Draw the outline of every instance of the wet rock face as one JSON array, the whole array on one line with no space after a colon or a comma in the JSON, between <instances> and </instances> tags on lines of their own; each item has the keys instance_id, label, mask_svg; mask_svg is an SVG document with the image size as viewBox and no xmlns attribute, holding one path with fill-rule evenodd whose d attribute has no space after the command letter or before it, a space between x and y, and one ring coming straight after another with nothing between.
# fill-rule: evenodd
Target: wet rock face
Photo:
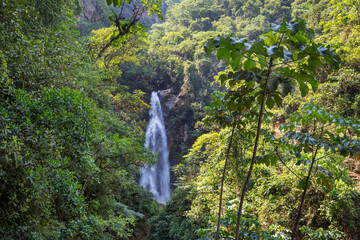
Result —
<instances>
[{"instance_id":1,"label":"wet rock face","mask_svg":"<svg viewBox=\"0 0 360 240\"><path fill-rule=\"evenodd\" d=\"M169 113L173 107L173 105L177 97L178 96L172 93L173 92L172 89L167 89L165 90L159 91L159 95L161 102L163 110L165 114L166 117L167 115L168 117Z\"/></svg>"},{"instance_id":2,"label":"wet rock face","mask_svg":"<svg viewBox=\"0 0 360 240\"><path fill-rule=\"evenodd\" d=\"M107 15L103 12L107 10L103 8L104 6L101 7L98 2L105 0L80 0L80 4L83 10L80 16L80 20L93 23L100 22L104 22L102 27L109 27L110 22L106 21ZM141 17L140 22L144 24L150 28L152 24L156 23L160 23L162 21L156 16L149 16L146 11ZM131 4L125 4L124 6L123 13L122 17L131 18L133 13ZM164 16L165 16L168 5L163 0L161 10ZM106 6L104 8L108 8L111 13L110 8L105 2L100 4ZM113 8L116 12L120 12L119 8ZM90 33L92 29L86 31L86 34Z\"/></svg>"},{"instance_id":3,"label":"wet rock face","mask_svg":"<svg viewBox=\"0 0 360 240\"><path fill-rule=\"evenodd\" d=\"M86 21L91 22L95 22L102 21L103 19L103 11L96 0L80 0L80 3L83 9L82 14L81 12L80 18L84 18Z\"/></svg>"},{"instance_id":4,"label":"wet rock face","mask_svg":"<svg viewBox=\"0 0 360 240\"><path fill-rule=\"evenodd\" d=\"M184 96L181 91L180 93L176 98L169 113L169 114L171 129L174 131L176 140L175 142L182 148L189 144L193 144L189 141L189 131L193 126L193 112L185 96Z\"/></svg>"},{"instance_id":5,"label":"wet rock face","mask_svg":"<svg viewBox=\"0 0 360 240\"><path fill-rule=\"evenodd\" d=\"M175 166L182 160L182 156L187 153L187 149L193 144L194 138L193 140L189 133L194 126L194 115L186 96L181 92L178 94L174 94L171 89L166 89L168 90L159 91L159 94L165 116L165 120L167 124L168 139L170 152L169 155L169 159L171 166ZM170 180L172 184L176 179L176 178L173 172L171 172Z\"/></svg>"}]
</instances>

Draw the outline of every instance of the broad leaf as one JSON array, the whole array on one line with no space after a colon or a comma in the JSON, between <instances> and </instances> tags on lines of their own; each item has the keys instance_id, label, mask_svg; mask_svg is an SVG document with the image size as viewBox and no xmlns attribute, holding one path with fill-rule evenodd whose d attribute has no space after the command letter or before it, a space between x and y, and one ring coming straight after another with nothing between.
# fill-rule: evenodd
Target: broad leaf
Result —
<instances>
[{"instance_id":1,"label":"broad leaf","mask_svg":"<svg viewBox=\"0 0 360 240\"><path fill-rule=\"evenodd\" d=\"M267 98L266 101L266 106L270 109L272 109L274 107L275 103L275 102L271 97L271 96Z\"/></svg>"},{"instance_id":2,"label":"broad leaf","mask_svg":"<svg viewBox=\"0 0 360 240\"><path fill-rule=\"evenodd\" d=\"M294 86L293 85L289 79L284 80L281 84L281 92L283 97L289 94L292 90Z\"/></svg>"},{"instance_id":3,"label":"broad leaf","mask_svg":"<svg viewBox=\"0 0 360 240\"><path fill-rule=\"evenodd\" d=\"M240 60L242 59L240 55L239 57L238 57L234 59L232 58L229 63L230 63L231 66L234 71L238 71L240 69L241 65Z\"/></svg>"},{"instance_id":4,"label":"broad leaf","mask_svg":"<svg viewBox=\"0 0 360 240\"><path fill-rule=\"evenodd\" d=\"M276 32L278 32L280 30L281 26L281 25L272 24L271 28L270 26L271 30L272 30Z\"/></svg>"},{"instance_id":5,"label":"broad leaf","mask_svg":"<svg viewBox=\"0 0 360 240\"><path fill-rule=\"evenodd\" d=\"M219 60L225 59L229 59L230 57L230 53L229 49L225 48L219 48L217 52L217 56Z\"/></svg>"},{"instance_id":6,"label":"broad leaf","mask_svg":"<svg viewBox=\"0 0 360 240\"><path fill-rule=\"evenodd\" d=\"M309 67L314 69L318 69L317 68L321 67L322 63L318 56L312 55L311 55L308 60Z\"/></svg>"},{"instance_id":7,"label":"broad leaf","mask_svg":"<svg viewBox=\"0 0 360 240\"><path fill-rule=\"evenodd\" d=\"M271 92L275 92L277 90L279 83L279 82L276 76L272 76L274 77L270 77L268 80L267 85L270 91Z\"/></svg>"},{"instance_id":8,"label":"broad leaf","mask_svg":"<svg viewBox=\"0 0 360 240\"><path fill-rule=\"evenodd\" d=\"M284 60L287 61L291 60L292 58L292 53L289 51L285 49L283 49L284 56Z\"/></svg>"},{"instance_id":9,"label":"broad leaf","mask_svg":"<svg viewBox=\"0 0 360 240\"><path fill-rule=\"evenodd\" d=\"M244 43L245 46L245 50L248 51L251 49L252 45L251 43Z\"/></svg>"},{"instance_id":10,"label":"broad leaf","mask_svg":"<svg viewBox=\"0 0 360 240\"><path fill-rule=\"evenodd\" d=\"M256 64L253 60L247 59L244 63L243 65L245 69L249 71L250 70L253 68L256 68Z\"/></svg>"},{"instance_id":11,"label":"broad leaf","mask_svg":"<svg viewBox=\"0 0 360 240\"><path fill-rule=\"evenodd\" d=\"M324 47L318 47L317 49L320 55L321 56L325 56L325 55L328 50L328 48Z\"/></svg>"},{"instance_id":12,"label":"broad leaf","mask_svg":"<svg viewBox=\"0 0 360 240\"><path fill-rule=\"evenodd\" d=\"M253 43L251 48L251 52L256 54L260 56L266 56L267 54L266 46L263 41L261 41Z\"/></svg>"},{"instance_id":13,"label":"broad leaf","mask_svg":"<svg viewBox=\"0 0 360 240\"><path fill-rule=\"evenodd\" d=\"M273 97L278 107L281 107L282 105L283 100L282 97L277 94L274 94Z\"/></svg>"},{"instance_id":14,"label":"broad leaf","mask_svg":"<svg viewBox=\"0 0 360 240\"><path fill-rule=\"evenodd\" d=\"M300 27L300 23L298 22L293 22L295 23L290 23L288 26L288 27L291 31L291 35L294 35L299 31Z\"/></svg>"},{"instance_id":15,"label":"broad leaf","mask_svg":"<svg viewBox=\"0 0 360 240\"><path fill-rule=\"evenodd\" d=\"M278 43L280 37L279 37L275 34L272 32L268 32L262 36L266 39L264 39L264 43L268 46L274 45L274 44Z\"/></svg>"},{"instance_id":16,"label":"broad leaf","mask_svg":"<svg viewBox=\"0 0 360 240\"><path fill-rule=\"evenodd\" d=\"M302 98L303 97L305 97L309 91L309 89L307 85L303 82L302 81L298 81L299 83L300 90Z\"/></svg>"},{"instance_id":17,"label":"broad leaf","mask_svg":"<svg viewBox=\"0 0 360 240\"><path fill-rule=\"evenodd\" d=\"M266 47L268 57L269 56L273 56L271 55L275 54L276 50L278 47L273 45L274 46Z\"/></svg>"}]
</instances>

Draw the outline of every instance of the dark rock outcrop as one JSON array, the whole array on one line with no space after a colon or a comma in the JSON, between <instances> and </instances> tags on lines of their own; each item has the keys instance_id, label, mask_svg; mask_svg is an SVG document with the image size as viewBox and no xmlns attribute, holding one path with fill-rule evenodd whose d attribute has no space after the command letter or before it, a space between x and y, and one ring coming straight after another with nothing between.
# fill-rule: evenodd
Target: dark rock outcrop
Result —
<instances>
[{"instance_id":1,"label":"dark rock outcrop","mask_svg":"<svg viewBox=\"0 0 360 240\"><path fill-rule=\"evenodd\" d=\"M90 34L92 30L95 30L100 28L112 26L110 22L107 17L113 14L112 10L119 14L121 8L115 8L111 6L108 6L105 0L80 0L80 4L83 10L78 19L78 28L81 35L86 35ZM159 23L162 21L155 15L150 17L146 11L141 17L140 22L144 24L149 28L155 23ZM127 18L131 18L133 13L132 6L131 4L125 4L122 14L122 17ZM161 10L164 17L167 9L167 5L164 0L162 3Z\"/></svg>"},{"instance_id":2,"label":"dark rock outcrop","mask_svg":"<svg viewBox=\"0 0 360 240\"><path fill-rule=\"evenodd\" d=\"M169 158L170 163L172 167L178 164L182 160L182 156L186 154L188 148L190 148L194 141L190 134L190 130L194 128L194 115L186 96L181 92L177 95L172 93L172 89L165 90L159 91L159 94L165 116L166 125L168 133L168 142L170 151ZM176 177L171 170L171 183L175 183Z\"/></svg>"},{"instance_id":3,"label":"dark rock outcrop","mask_svg":"<svg viewBox=\"0 0 360 240\"><path fill-rule=\"evenodd\" d=\"M103 11L96 0L80 0L80 5L82 6L83 10L80 16L80 17L89 22L97 22L102 21L104 17L103 15Z\"/></svg>"}]
</instances>

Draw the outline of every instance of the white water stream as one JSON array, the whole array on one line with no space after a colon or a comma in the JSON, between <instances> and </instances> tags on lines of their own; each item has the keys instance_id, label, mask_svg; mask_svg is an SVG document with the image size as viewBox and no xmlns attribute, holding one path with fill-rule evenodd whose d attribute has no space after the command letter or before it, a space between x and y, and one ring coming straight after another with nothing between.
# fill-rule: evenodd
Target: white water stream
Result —
<instances>
[{"instance_id":1,"label":"white water stream","mask_svg":"<svg viewBox=\"0 0 360 240\"><path fill-rule=\"evenodd\" d=\"M148 125L146 132L146 141L145 146L149 148L154 154L158 154L158 161L155 165L151 166L145 166L141 168L140 183L143 187L147 189L154 194L155 199L160 203L165 204L170 198L170 180L169 157L169 151L167 142L167 138L163 113L160 101L157 92L152 92L151 97L151 108L149 112L150 117Z\"/></svg>"}]
</instances>

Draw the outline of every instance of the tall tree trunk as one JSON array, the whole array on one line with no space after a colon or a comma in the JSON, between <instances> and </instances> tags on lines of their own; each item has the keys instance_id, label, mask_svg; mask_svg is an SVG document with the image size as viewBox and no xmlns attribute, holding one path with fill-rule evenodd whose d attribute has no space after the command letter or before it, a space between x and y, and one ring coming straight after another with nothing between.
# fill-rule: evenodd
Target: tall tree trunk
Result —
<instances>
[{"instance_id":1,"label":"tall tree trunk","mask_svg":"<svg viewBox=\"0 0 360 240\"><path fill-rule=\"evenodd\" d=\"M248 171L247 177L244 184L242 189L240 202L238 211L236 229L235 236L235 240L239 240L239 231L241 219L242 211L243 204L247 186L251 178L253 168L255 163L258 146L259 139L260 135L261 127L262 120L265 106L265 101L267 89L267 83L270 76L273 60L273 58L271 58L269 64L267 75L265 80L264 89L262 95L262 100L261 105L258 122L257 128L257 132L254 147L252 158L249 170Z\"/></svg>"},{"instance_id":2,"label":"tall tree trunk","mask_svg":"<svg viewBox=\"0 0 360 240\"><path fill-rule=\"evenodd\" d=\"M222 201L223 189L224 182L226 171L227 164L230 150L232 142L235 129L236 125L236 120L234 120L229 144L228 145L226 157L224 166L223 171L223 173L221 182L221 186L219 204L219 209L217 227L215 240L218 240L219 231L221 218L222 205Z\"/></svg>"},{"instance_id":3,"label":"tall tree trunk","mask_svg":"<svg viewBox=\"0 0 360 240\"><path fill-rule=\"evenodd\" d=\"M297 216L291 239L294 240L296 236L298 225L301 215L301 213L304 201L306 195L307 187L311 174L312 169L314 164L319 147L317 146L315 153L312 160L311 166L308 173L307 179L306 179L304 188L301 201L301 204L300 204Z\"/></svg>"}]
</instances>

